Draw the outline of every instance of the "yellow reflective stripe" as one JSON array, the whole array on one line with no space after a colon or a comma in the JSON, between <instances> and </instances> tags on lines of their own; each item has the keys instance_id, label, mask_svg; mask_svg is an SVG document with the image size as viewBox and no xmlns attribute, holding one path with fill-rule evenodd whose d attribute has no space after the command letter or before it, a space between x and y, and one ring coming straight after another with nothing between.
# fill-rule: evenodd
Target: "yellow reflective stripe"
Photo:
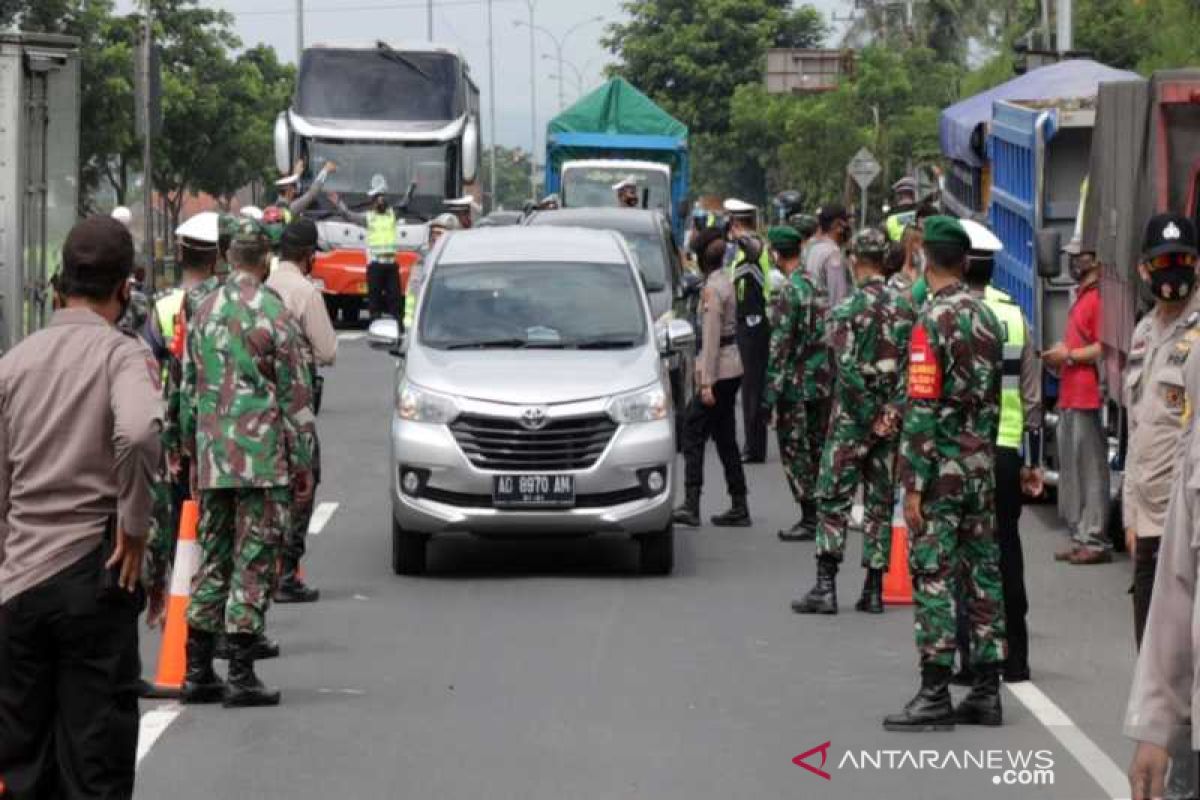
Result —
<instances>
[{"instance_id":1,"label":"yellow reflective stripe","mask_svg":"<svg viewBox=\"0 0 1200 800\"><path fill-rule=\"evenodd\" d=\"M174 337L175 331L175 321L182 307L186 291L180 288L175 288L160 298L154 305L160 332L167 341Z\"/></svg>"},{"instance_id":2,"label":"yellow reflective stripe","mask_svg":"<svg viewBox=\"0 0 1200 800\"><path fill-rule=\"evenodd\" d=\"M1020 387L1020 368L1019 364L1025 341L1024 333L1025 325L1020 309L1004 293L988 288L984 301L1000 322L1004 331L1005 339L1003 350L1004 365L1001 386L1000 423L996 442L997 446L1020 449L1024 427L1024 413Z\"/></svg>"},{"instance_id":3,"label":"yellow reflective stripe","mask_svg":"<svg viewBox=\"0 0 1200 800\"><path fill-rule=\"evenodd\" d=\"M387 260L393 257L396 251L396 219L393 212L379 213L372 211L367 213L367 245L370 253L375 260Z\"/></svg>"}]
</instances>

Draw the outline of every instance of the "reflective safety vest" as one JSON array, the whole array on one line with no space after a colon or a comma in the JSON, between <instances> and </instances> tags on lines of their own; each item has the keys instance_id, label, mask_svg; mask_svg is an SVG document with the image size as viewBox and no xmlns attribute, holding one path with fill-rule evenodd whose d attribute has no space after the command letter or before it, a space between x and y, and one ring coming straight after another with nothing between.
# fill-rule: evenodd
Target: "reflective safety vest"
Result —
<instances>
[{"instance_id":1,"label":"reflective safety vest","mask_svg":"<svg viewBox=\"0 0 1200 800\"><path fill-rule=\"evenodd\" d=\"M748 275L761 285L764 302L769 307L774 287L770 279L771 267L769 255L765 243L758 262L761 273L761 277L752 270L742 270L746 263L745 255L740 246L736 249L734 257L729 266L728 273L730 277L738 286L738 302L745 301L745 283L738 280Z\"/></svg>"},{"instance_id":2,"label":"reflective safety vest","mask_svg":"<svg viewBox=\"0 0 1200 800\"><path fill-rule=\"evenodd\" d=\"M901 212L891 215L886 219L885 228L886 233L890 241L895 242L901 241L905 228L916 223L916 213L915 209L909 211Z\"/></svg>"},{"instance_id":3,"label":"reflective safety vest","mask_svg":"<svg viewBox=\"0 0 1200 800\"><path fill-rule=\"evenodd\" d=\"M181 288L175 288L164 295L155 303L155 311L159 329L168 348L176 358L181 358L183 353L182 306L187 292Z\"/></svg>"},{"instance_id":4,"label":"reflective safety vest","mask_svg":"<svg viewBox=\"0 0 1200 800\"><path fill-rule=\"evenodd\" d=\"M1021 310L1009 295L990 286L985 290L984 302L1001 324L1004 334L1002 379L999 429L996 442L1000 446L1020 450L1024 428L1024 411L1020 388L1021 372L1021 356L1025 343L1025 322Z\"/></svg>"},{"instance_id":5,"label":"reflective safety vest","mask_svg":"<svg viewBox=\"0 0 1200 800\"><path fill-rule=\"evenodd\" d=\"M367 212L367 246L372 262L386 262L394 260L397 247L396 218L394 212L390 210L384 213L372 211Z\"/></svg>"}]
</instances>

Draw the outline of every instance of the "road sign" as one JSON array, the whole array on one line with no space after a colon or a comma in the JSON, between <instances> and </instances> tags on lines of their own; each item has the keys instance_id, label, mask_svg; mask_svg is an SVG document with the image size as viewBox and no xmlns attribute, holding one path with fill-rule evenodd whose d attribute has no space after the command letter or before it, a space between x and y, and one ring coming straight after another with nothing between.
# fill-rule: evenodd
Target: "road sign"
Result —
<instances>
[{"instance_id":1,"label":"road sign","mask_svg":"<svg viewBox=\"0 0 1200 800\"><path fill-rule=\"evenodd\" d=\"M849 163L847 167L847 172L855 181L861 189L865 189L872 184L881 172L882 168L871 152L864 147L859 150Z\"/></svg>"}]
</instances>

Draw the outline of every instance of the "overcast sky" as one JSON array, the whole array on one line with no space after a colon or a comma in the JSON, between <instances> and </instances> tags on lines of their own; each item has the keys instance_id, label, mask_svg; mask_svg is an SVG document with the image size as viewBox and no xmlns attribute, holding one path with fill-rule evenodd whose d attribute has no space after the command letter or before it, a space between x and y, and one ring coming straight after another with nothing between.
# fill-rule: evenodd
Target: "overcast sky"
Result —
<instances>
[{"instance_id":1,"label":"overcast sky","mask_svg":"<svg viewBox=\"0 0 1200 800\"><path fill-rule=\"evenodd\" d=\"M514 23L529 23L529 7L526 0L492 0L496 80L498 91L493 94L488 78L488 0L433 0L433 30L435 42L456 46L464 52L482 94L485 140L490 142L489 102L495 98L496 142L501 146L530 146L530 61L528 28ZM426 40L427 31L427 0L304 0L306 43L322 42ZM600 84L602 68L613 58L599 43L605 23L623 19L621 0L534 0L534 22L560 38L578 24L564 41L564 93L567 106L579 95L575 69L582 73L584 93ZM202 5L228 10L235 15L237 32L247 47L262 42L272 45L284 60L294 60L296 52L296 0L201 0ZM546 122L559 110L554 43L549 34L536 32L538 143L542 141ZM819 0L815 4L828 15L832 8L844 14L849 2Z\"/></svg>"}]
</instances>

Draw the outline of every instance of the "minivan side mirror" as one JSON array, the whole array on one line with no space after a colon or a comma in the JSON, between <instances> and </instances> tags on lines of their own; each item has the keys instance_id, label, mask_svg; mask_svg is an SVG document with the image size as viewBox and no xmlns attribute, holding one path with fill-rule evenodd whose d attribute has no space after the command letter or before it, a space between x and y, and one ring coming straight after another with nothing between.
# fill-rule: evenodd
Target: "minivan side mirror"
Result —
<instances>
[{"instance_id":1,"label":"minivan side mirror","mask_svg":"<svg viewBox=\"0 0 1200 800\"><path fill-rule=\"evenodd\" d=\"M1039 277L1046 279L1058 278L1061 273L1061 232L1057 230L1044 229L1038 231L1036 235L1036 251L1037 269Z\"/></svg>"},{"instance_id":2,"label":"minivan side mirror","mask_svg":"<svg viewBox=\"0 0 1200 800\"><path fill-rule=\"evenodd\" d=\"M672 319L658 329L658 343L660 351L665 354L676 353L694 348L696 341L695 333L691 324L684 320Z\"/></svg>"},{"instance_id":3,"label":"minivan side mirror","mask_svg":"<svg viewBox=\"0 0 1200 800\"><path fill-rule=\"evenodd\" d=\"M403 342L403 338L398 320L391 318L381 318L371 322L368 329L367 339L369 347L376 350L385 350L394 354L399 354Z\"/></svg>"}]
</instances>

